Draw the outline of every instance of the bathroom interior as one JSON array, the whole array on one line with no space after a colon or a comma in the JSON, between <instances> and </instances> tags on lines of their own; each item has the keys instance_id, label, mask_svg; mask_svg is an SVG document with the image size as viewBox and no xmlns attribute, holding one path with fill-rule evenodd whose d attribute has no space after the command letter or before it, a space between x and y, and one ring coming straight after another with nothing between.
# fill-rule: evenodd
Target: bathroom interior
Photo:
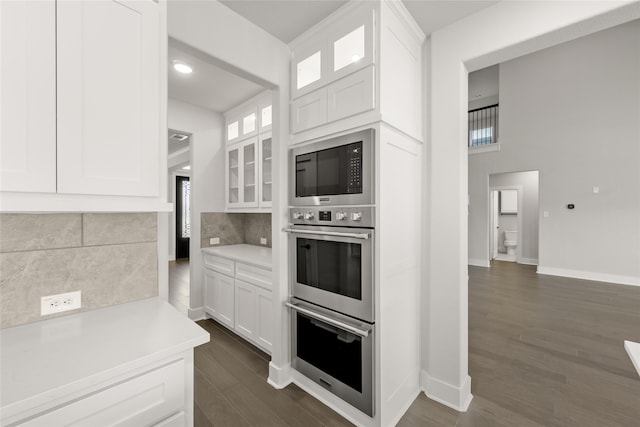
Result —
<instances>
[{"instance_id":1,"label":"bathroom interior","mask_svg":"<svg viewBox=\"0 0 640 427\"><path fill-rule=\"evenodd\" d=\"M489 183L490 205L490 251L492 260L523 263L528 264L537 264L538 254L538 224L539 220L538 205L538 171L526 171L495 174L490 175Z\"/></svg>"}]
</instances>

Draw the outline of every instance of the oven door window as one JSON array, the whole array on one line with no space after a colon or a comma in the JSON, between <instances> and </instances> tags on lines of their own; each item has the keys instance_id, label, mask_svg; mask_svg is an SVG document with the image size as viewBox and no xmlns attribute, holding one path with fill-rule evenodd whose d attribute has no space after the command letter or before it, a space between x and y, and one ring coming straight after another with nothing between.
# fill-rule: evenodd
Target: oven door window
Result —
<instances>
[{"instance_id":1,"label":"oven door window","mask_svg":"<svg viewBox=\"0 0 640 427\"><path fill-rule=\"evenodd\" d=\"M297 267L296 267L297 283L321 289L336 294L360 300L362 296L362 244L311 239L298 237L296 241L297 245L296 252Z\"/></svg>"},{"instance_id":2,"label":"oven door window","mask_svg":"<svg viewBox=\"0 0 640 427\"><path fill-rule=\"evenodd\" d=\"M360 337L332 326L321 321L310 318L296 312L297 320L297 357L314 366L334 378L361 393L363 389L362 380L362 341Z\"/></svg>"}]
</instances>

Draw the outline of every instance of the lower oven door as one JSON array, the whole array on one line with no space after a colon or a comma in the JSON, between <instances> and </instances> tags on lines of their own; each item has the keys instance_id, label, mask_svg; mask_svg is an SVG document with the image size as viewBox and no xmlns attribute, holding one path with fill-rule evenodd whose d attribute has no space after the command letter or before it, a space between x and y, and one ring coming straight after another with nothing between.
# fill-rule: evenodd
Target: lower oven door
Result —
<instances>
[{"instance_id":1,"label":"lower oven door","mask_svg":"<svg viewBox=\"0 0 640 427\"><path fill-rule=\"evenodd\" d=\"M366 414L374 417L374 395L373 391L374 377L373 369L374 363L374 325L351 318L292 298L291 302L286 305L292 309L292 366L299 372Z\"/></svg>"},{"instance_id":2,"label":"lower oven door","mask_svg":"<svg viewBox=\"0 0 640 427\"><path fill-rule=\"evenodd\" d=\"M368 322L374 322L373 267L374 229L366 229L334 227L304 226L295 225L287 230L291 237L290 247L292 263L292 293L295 297Z\"/></svg>"}]
</instances>

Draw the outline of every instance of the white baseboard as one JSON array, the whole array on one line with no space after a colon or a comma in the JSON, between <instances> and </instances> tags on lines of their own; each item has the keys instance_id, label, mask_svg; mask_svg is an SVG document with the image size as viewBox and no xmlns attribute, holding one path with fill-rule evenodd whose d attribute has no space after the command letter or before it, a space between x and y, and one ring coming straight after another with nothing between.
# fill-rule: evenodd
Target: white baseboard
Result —
<instances>
[{"instance_id":1,"label":"white baseboard","mask_svg":"<svg viewBox=\"0 0 640 427\"><path fill-rule=\"evenodd\" d=\"M421 373L421 386L427 397L431 399L454 409L460 412L466 412L470 404L473 397L471 393L471 378L467 375L463 384L459 387L431 377L424 369Z\"/></svg>"},{"instance_id":2,"label":"white baseboard","mask_svg":"<svg viewBox=\"0 0 640 427\"><path fill-rule=\"evenodd\" d=\"M291 366L287 365L283 367L277 367L273 362L269 362L269 375L267 381L270 385L276 389L282 389L289 385L292 381L291 370Z\"/></svg>"},{"instance_id":3,"label":"white baseboard","mask_svg":"<svg viewBox=\"0 0 640 427\"><path fill-rule=\"evenodd\" d=\"M517 260L517 263L521 264L532 265L538 265L538 259L530 258L521 258Z\"/></svg>"},{"instance_id":4,"label":"white baseboard","mask_svg":"<svg viewBox=\"0 0 640 427\"><path fill-rule=\"evenodd\" d=\"M579 270L563 269L550 267L538 266L537 271L538 274L543 274L587 280L593 281L614 283L635 286L640 286L640 277L626 276L614 275L603 273L588 272Z\"/></svg>"},{"instance_id":5,"label":"white baseboard","mask_svg":"<svg viewBox=\"0 0 640 427\"><path fill-rule=\"evenodd\" d=\"M194 309L190 308L188 310L188 318L194 321L197 321L206 319L205 314L204 307Z\"/></svg>"},{"instance_id":6,"label":"white baseboard","mask_svg":"<svg viewBox=\"0 0 640 427\"><path fill-rule=\"evenodd\" d=\"M490 264L488 260L478 259L470 259L472 258L468 259L468 265L476 266L481 267L490 267Z\"/></svg>"}]
</instances>

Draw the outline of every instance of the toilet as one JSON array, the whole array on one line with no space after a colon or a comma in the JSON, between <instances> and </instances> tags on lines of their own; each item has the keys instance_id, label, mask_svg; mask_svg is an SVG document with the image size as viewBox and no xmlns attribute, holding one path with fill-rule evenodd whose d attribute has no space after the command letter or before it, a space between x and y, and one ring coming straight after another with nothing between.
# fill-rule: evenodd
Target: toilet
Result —
<instances>
[{"instance_id":1,"label":"toilet","mask_svg":"<svg viewBox=\"0 0 640 427\"><path fill-rule=\"evenodd\" d=\"M515 257L516 253L515 251L518 243L518 231L504 231L504 245L507 250L507 255Z\"/></svg>"}]
</instances>

